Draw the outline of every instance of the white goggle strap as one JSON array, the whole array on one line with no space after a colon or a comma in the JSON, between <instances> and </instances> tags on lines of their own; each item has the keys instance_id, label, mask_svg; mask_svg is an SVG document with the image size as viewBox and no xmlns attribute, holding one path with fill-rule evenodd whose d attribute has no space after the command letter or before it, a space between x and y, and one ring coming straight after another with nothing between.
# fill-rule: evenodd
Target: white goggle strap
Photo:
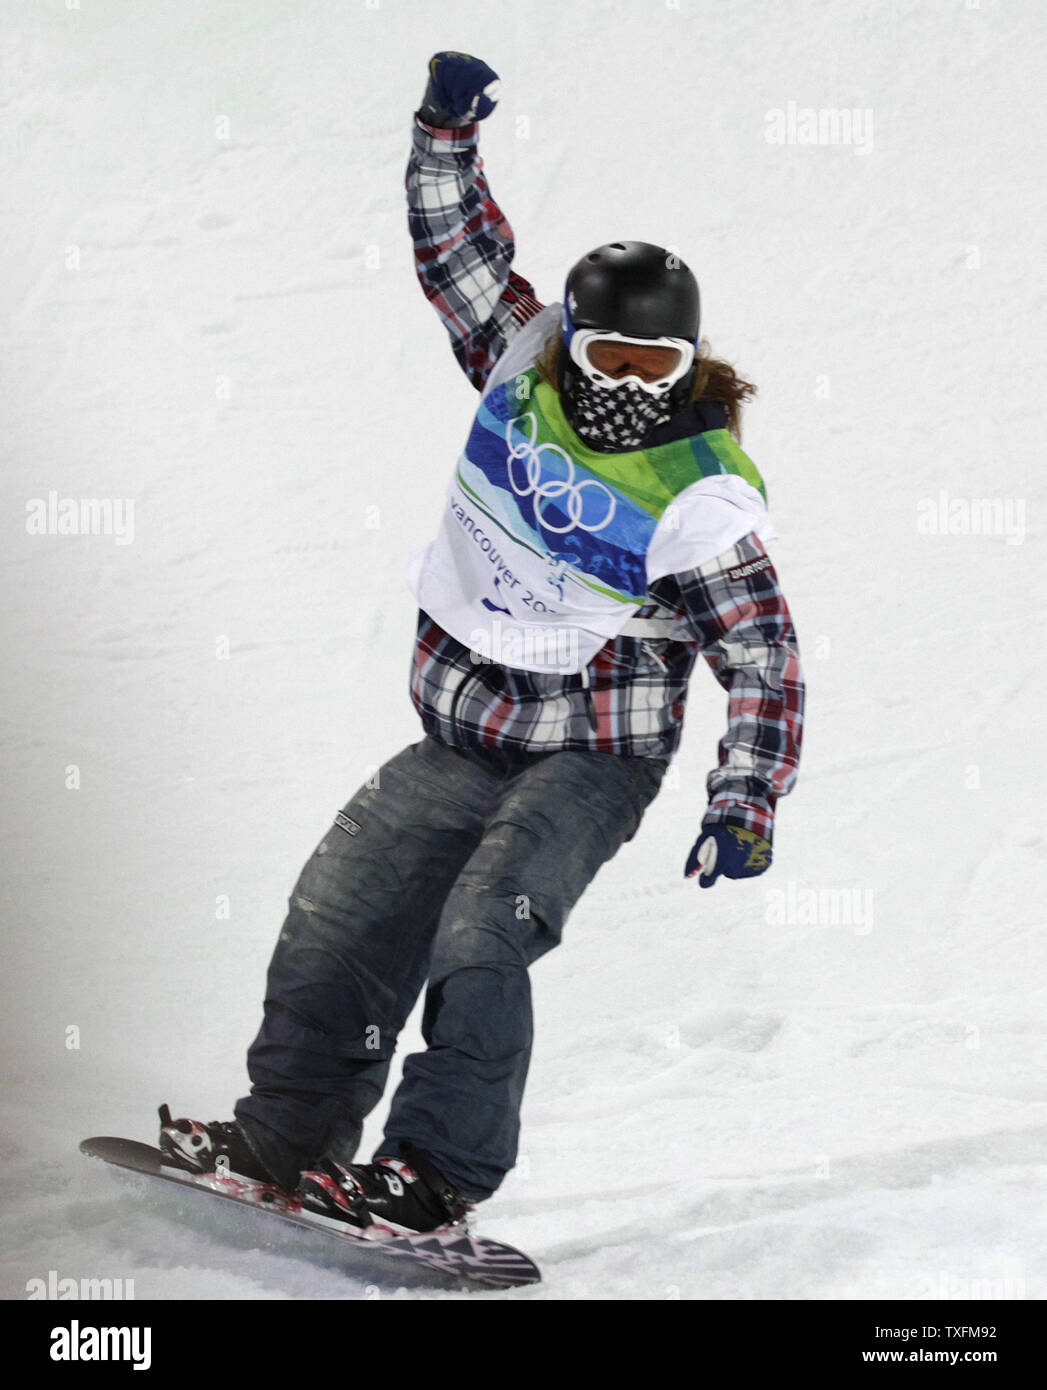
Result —
<instances>
[{"instance_id":1,"label":"white goggle strap","mask_svg":"<svg viewBox=\"0 0 1047 1390\"><path fill-rule=\"evenodd\" d=\"M570 345L570 357L589 379L598 385L613 389L628 382L633 382L652 395L663 395L692 367L695 355L695 345L688 340L664 336L657 338L639 338L599 329L579 329L573 334ZM680 352L680 361L670 374L651 382L645 381L635 375L618 378L607 376L592 365L588 355L588 348L594 341L609 341L628 345L673 347Z\"/></svg>"}]
</instances>

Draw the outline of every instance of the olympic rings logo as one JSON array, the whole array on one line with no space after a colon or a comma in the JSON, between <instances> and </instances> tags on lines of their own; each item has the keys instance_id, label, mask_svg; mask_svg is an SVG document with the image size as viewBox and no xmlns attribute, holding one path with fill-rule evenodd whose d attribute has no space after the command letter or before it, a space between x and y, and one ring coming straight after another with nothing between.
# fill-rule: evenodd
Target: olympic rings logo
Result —
<instances>
[{"instance_id":1,"label":"olympic rings logo","mask_svg":"<svg viewBox=\"0 0 1047 1390\"><path fill-rule=\"evenodd\" d=\"M529 412L507 423L505 434L509 448L507 469L510 486L519 497L535 496L535 513L544 529L554 534L566 534L576 528L591 533L601 531L611 522L616 510L616 498L604 485L592 478L576 482L575 460L558 446L547 443L536 448L537 422L534 412ZM588 487L595 496L606 499L606 515L596 523L583 521L584 505L583 493ZM555 456L565 464L566 478L561 480L555 478L542 482L543 454ZM542 511L542 503L557 500L566 510L568 521L567 526L556 526L547 521ZM513 464L525 460L526 486L518 486ZM513 427L523 423L529 438L513 443Z\"/></svg>"}]
</instances>

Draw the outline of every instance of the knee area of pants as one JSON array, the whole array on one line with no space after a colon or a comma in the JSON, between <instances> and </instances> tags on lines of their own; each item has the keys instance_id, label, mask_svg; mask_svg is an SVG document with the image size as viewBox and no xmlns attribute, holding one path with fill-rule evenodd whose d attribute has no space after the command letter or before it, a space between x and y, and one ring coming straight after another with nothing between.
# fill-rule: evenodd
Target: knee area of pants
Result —
<instances>
[{"instance_id":1,"label":"knee area of pants","mask_svg":"<svg viewBox=\"0 0 1047 1390\"><path fill-rule=\"evenodd\" d=\"M334 948L344 948L355 942L365 946L376 938L375 922L381 922L399 902L399 894L389 886L357 879L351 893L320 876L306 873L302 876L288 901L288 914L279 940L286 947L309 945L327 945Z\"/></svg>"},{"instance_id":2,"label":"knee area of pants","mask_svg":"<svg viewBox=\"0 0 1047 1390\"><path fill-rule=\"evenodd\" d=\"M527 972L476 966L455 970L431 986L426 1008L426 1018L431 1044L439 1049L450 1049L479 1063L495 1066L511 1061L527 1051L531 1043L533 1024ZM424 1057L413 1059L411 1065L424 1069L428 1064Z\"/></svg>"},{"instance_id":3,"label":"knee area of pants","mask_svg":"<svg viewBox=\"0 0 1047 1390\"><path fill-rule=\"evenodd\" d=\"M531 936L542 925L530 916L520 920L503 914L496 917L457 916L442 924L434 949L433 962L434 974L440 966L489 965L495 968L526 968L530 955Z\"/></svg>"},{"instance_id":4,"label":"knee area of pants","mask_svg":"<svg viewBox=\"0 0 1047 1390\"><path fill-rule=\"evenodd\" d=\"M282 958L286 959L290 953L311 950L323 949L325 941L334 944L342 935L337 922L325 908L323 903L304 894L296 893L289 901L287 914L278 941L278 948Z\"/></svg>"},{"instance_id":5,"label":"knee area of pants","mask_svg":"<svg viewBox=\"0 0 1047 1390\"><path fill-rule=\"evenodd\" d=\"M463 874L456 883L450 903L454 918L478 922L486 922L492 925L521 923L527 925L538 911L534 897L518 880L493 880L489 877L483 880L472 881Z\"/></svg>"}]
</instances>

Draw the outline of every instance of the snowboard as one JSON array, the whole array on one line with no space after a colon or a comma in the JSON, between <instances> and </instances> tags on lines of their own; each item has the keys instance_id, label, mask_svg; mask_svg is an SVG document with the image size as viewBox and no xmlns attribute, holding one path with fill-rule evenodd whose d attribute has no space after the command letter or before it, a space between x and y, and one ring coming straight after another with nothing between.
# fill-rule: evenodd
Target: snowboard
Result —
<instances>
[{"instance_id":1,"label":"snowboard","mask_svg":"<svg viewBox=\"0 0 1047 1390\"><path fill-rule=\"evenodd\" d=\"M457 1229L413 1235L366 1238L302 1206L294 1196L276 1187L242 1179L228 1172L195 1174L170 1165L158 1148L126 1138L98 1136L81 1141L80 1152L116 1166L269 1213L282 1220L313 1231L360 1251L421 1266L440 1274L471 1280L489 1287L506 1288L540 1282L542 1273L529 1257L509 1245Z\"/></svg>"}]
</instances>

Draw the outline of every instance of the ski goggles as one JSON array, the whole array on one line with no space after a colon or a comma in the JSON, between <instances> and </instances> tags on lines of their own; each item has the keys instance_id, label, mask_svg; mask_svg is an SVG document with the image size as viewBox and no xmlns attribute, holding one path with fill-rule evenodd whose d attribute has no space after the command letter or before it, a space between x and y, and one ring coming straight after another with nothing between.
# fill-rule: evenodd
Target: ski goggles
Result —
<instances>
[{"instance_id":1,"label":"ski goggles","mask_svg":"<svg viewBox=\"0 0 1047 1390\"><path fill-rule=\"evenodd\" d=\"M690 370L695 358L695 345L687 340L673 337L639 338L599 329L577 329L571 338L569 351L571 359L595 385L609 389L613 389L627 382L633 382L646 392L656 396L663 395Z\"/></svg>"}]
</instances>

